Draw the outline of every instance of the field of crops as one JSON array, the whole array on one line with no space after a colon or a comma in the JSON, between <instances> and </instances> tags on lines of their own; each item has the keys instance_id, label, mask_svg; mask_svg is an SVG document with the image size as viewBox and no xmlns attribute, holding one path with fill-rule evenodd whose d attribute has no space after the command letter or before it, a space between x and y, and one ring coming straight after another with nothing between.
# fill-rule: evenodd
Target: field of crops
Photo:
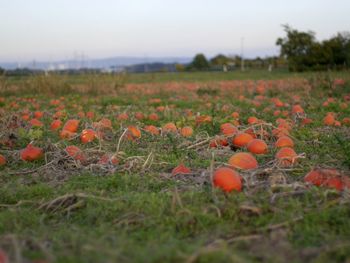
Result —
<instances>
[{"instance_id":1,"label":"field of crops","mask_svg":"<svg viewBox=\"0 0 350 263\"><path fill-rule=\"evenodd\" d=\"M1 79L0 102L0 263L21 262L217 262L350 262L350 75L306 74L293 77L285 73L273 77L224 75L218 73L213 75L184 73L184 75L147 75L104 77L83 76L73 80L63 76L44 76L21 80Z\"/></svg>"}]
</instances>

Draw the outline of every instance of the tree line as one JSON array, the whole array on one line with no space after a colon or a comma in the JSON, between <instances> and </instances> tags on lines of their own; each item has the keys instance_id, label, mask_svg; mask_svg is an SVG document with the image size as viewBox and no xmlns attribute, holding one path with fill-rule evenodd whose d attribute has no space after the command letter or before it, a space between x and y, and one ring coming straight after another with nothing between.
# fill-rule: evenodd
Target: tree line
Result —
<instances>
[{"instance_id":1,"label":"tree line","mask_svg":"<svg viewBox=\"0 0 350 263\"><path fill-rule=\"evenodd\" d=\"M329 39L322 41L317 41L314 32L310 31L306 32L299 31L290 27L289 25L283 25L286 36L283 38L277 38L276 45L280 46L280 56L286 58L288 65L290 71L321 70L336 69L348 69L350 64L350 33L348 32L338 33Z\"/></svg>"},{"instance_id":2,"label":"tree line","mask_svg":"<svg viewBox=\"0 0 350 263\"><path fill-rule=\"evenodd\" d=\"M289 70L298 72L310 70L341 70L348 69L350 65L350 33L346 32L338 33L334 36L328 39L321 41L317 41L314 32L310 31L305 32L296 30L287 25L283 25L286 36L282 38L277 38L276 45L280 47L280 52L279 56L267 57L263 59L259 57L252 59L245 59L245 63L248 68L264 68L273 66L275 68L288 67ZM243 59L239 56L230 57L220 54L209 60L202 54L197 54L191 63L181 69L191 71L203 71L216 69L234 64L236 68L240 66Z\"/></svg>"},{"instance_id":3,"label":"tree line","mask_svg":"<svg viewBox=\"0 0 350 263\"><path fill-rule=\"evenodd\" d=\"M237 55L233 56L226 56L222 54L218 54L210 59L207 59L204 54L200 53L193 58L192 62L186 65L182 65L178 64L176 67L177 71L224 71L236 70L241 68L242 62L242 57ZM244 58L244 62L245 68L254 69L264 69L269 67L278 68L287 68L287 62L285 58L277 56L269 56L271 57L260 58L262 57L250 58Z\"/></svg>"}]
</instances>

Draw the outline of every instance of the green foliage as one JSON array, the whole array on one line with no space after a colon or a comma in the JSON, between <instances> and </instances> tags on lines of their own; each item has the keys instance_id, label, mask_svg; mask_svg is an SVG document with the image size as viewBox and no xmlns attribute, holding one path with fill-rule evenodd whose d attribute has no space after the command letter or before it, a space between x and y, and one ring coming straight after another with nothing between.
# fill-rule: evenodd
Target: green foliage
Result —
<instances>
[{"instance_id":1,"label":"green foliage","mask_svg":"<svg viewBox=\"0 0 350 263\"><path fill-rule=\"evenodd\" d=\"M210 66L209 63L204 54L197 54L194 58L192 62L188 67L188 69L193 70L204 71L209 70Z\"/></svg>"},{"instance_id":2,"label":"green foliage","mask_svg":"<svg viewBox=\"0 0 350 263\"><path fill-rule=\"evenodd\" d=\"M216 66L220 66L227 65L229 63L234 61L234 60L224 55L220 54L217 55L210 60L211 65Z\"/></svg>"},{"instance_id":3,"label":"green foliage","mask_svg":"<svg viewBox=\"0 0 350 263\"><path fill-rule=\"evenodd\" d=\"M281 47L280 55L288 59L289 70L299 72L307 70L323 70L333 68L337 69L340 68L348 68L350 60L350 37L349 33L339 33L335 36L322 42L317 42L313 31L303 32L294 29L287 25L283 25L287 37L277 39L276 44Z\"/></svg>"},{"instance_id":4,"label":"green foliage","mask_svg":"<svg viewBox=\"0 0 350 263\"><path fill-rule=\"evenodd\" d=\"M300 32L292 28L287 25L283 25L284 29L287 35L285 38L277 38L276 44L281 47L281 56L287 57L289 64L289 69L292 71L301 71L305 70L307 65L309 64L310 54L312 48L315 43L315 34L312 32Z\"/></svg>"}]
</instances>

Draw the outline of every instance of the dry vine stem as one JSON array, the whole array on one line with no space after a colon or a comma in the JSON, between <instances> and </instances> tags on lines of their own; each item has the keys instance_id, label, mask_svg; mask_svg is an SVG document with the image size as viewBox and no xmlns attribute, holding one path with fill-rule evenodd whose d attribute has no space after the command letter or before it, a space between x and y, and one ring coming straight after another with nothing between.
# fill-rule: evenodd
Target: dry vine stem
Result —
<instances>
[{"instance_id":1,"label":"dry vine stem","mask_svg":"<svg viewBox=\"0 0 350 263\"><path fill-rule=\"evenodd\" d=\"M119 138L117 145L116 151L116 155L118 156L121 142L124 136L128 130L127 127L123 132Z\"/></svg>"}]
</instances>

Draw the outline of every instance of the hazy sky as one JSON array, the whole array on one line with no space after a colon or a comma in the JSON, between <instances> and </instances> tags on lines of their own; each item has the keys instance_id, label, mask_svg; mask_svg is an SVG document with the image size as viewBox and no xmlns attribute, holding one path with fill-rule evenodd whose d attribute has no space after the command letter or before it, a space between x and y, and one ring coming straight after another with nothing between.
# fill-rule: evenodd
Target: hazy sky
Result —
<instances>
[{"instance_id":1,"label":"hazy sky","mask_svg":"<svg viewBox=\"0 0 350 263\"><path fill-rule=\"evenodd\" d=\"M201 0L0 0L0 61L53 60L73 58L74 53L83 54L91 58L100 58L114 56L192 56L196 53L203 52L210 57L218 53L231 54L239 54L241 49L241 38L244 37L244 55L249 56L263 56L277 53L275 42L277 37L285 35L281 25L286 23L299 30L314 30L318 39L325 39L340 31L350 30L350 0Z\"/></svg>"}]
</instances>

